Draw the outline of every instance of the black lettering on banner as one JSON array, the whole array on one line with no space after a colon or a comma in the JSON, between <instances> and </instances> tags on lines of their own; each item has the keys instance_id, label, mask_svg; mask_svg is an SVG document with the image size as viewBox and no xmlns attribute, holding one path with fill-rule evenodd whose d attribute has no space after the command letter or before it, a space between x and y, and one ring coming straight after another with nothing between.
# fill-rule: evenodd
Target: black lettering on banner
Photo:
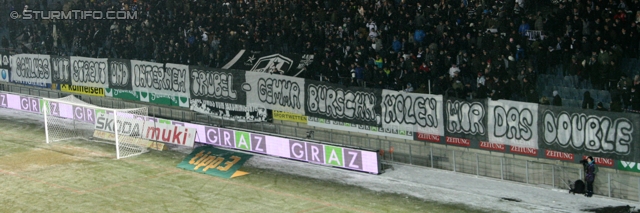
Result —
<instances>
[{"instance_id":1,"label":"black lettering on banner","mask_svg":"<svg viewBox=\"0 0 640 213\"><path fill-rule=\"evenodd\" d=\"M448 132L453 133L459 133L473 135L484 135L486 131L485 125L483 121L487 112L483 104L476 102L471 102L455 101L447 100L446 109L447 123L446 127Z\"/></svg>"},{"instance_id":2,"label":"black lettering on banner","mask_svg":"<svg viewBox=\"0 0 640 213\"><path fill-rule=\"evenodd\" d=\"M583 149L591 152L612 153L627 155L632 151L631 146L633 139L633 124L629 119L622 117L615 119L605 116L597 116L578 113L569 114L568 112L562 111L556 115L551 111L548 110L543 113L542 128L545 143L549 145L557 144L562 147L566 147L570 146L576 149Z\"/></svg>"},{"instance_id":3,"label":"black lettering on banner","mask_svg":"<svg viewBox=\"0 0 640 213\"><path fill-rule=\"evenodd\" d=\"M339 88L334 88L329 86L309 84L307 89L308 93L307 102L306 106L309 112L314 113L322 114L328 117L335 118L344 118L363 121L376 121L377 117L375 109L374 109L377 102L375 94L371 93L358 91L354 92L349 90L345 91Z\"/></svg>"},{"instance_id":4,"label":"black lettering on banner","mask_svg":"<svg viewBox=\"0 0 640 213\"><path fill-rule=\"evenodd\" d=\"M45 58L41 58L35 57L34 58L27 56L16 56L15 63L15 70L12 71L19 77L30 79L46 79L46 80L50 79L50 64L49 59Z\"/></svg>"},{"instance_id":5,"label":"black lettering on banner","mask_svg":"<svg viewBox=\"0 0 640 213\"><path fill-rule=\"evenodd\" d=\"M92 94L103 95L104 93L104 88L100 88L83 86L69 85L64 85L64 84L60 87L62 87L62 89L69 89L67 90L83 93L88 94ZM68 88L63 88L65 87L67 87Z\"/></svg>"},{"instance_id":6,"label":"black lettering on banner","mask_svg":"<svg viewBox=\"0 0 640 213\"><path fill-rule=\"evenodd\" d=\"M301 86L297 82L284 79L268 78L259 78L258 81L258 95L261 102L270 104L274 105L278 105L295 109L302 109L303 104L301 98L301 92L302 94Z\"/></svg>"},{"instance_id":7,"label":"black lettering on banner","mask_svg":"<svg viewBox=\"0 0 640 213\"><path fill-rule=\"evenodd\" d=\"M220 102L190 98L190 110L200 113L209 114L210 116L219 117L225 119L229 119L242 122L263 122L267 120L269 116L269 112L265 108L251 107L237 104L233 104Z\"/></svg>"},{"instance_id":8,"label":"black lettering on banner","mask_svg":"<svg viewBox=\"0 0 640 213\"><path fill-rule=\"evenodd\" d=\"M140 88L148 88L160 91L169 91L182 93L186 93L188 85L185 81L188 81L188 69L168 68L166 70L162 64L158 65L148 63L144 64L135 64L133 67L133 73L134 77L133 86Z\"/></svg>"},{"instance_id":9,"label":"black lettering on banner","mask_svg":"<svg viewBox=\"0 0 640 213\"><path fill-rule=\"evenodd\" d=\"M108 85L108 68L106 60L85 59L83 58L73 57L72 63L72 79L74 83L79 83L79 85L92 85L98 84L106 86Z\"/></svg>"},{"instance_id":10,"label":"black lettering on banner","mask_svg":"<svg viewBox=\"0 0 640 213\"><path fill-rule=\"evenodd\" d=\"M413 97L407 94L406 96L402 93L397 93L395 94L388 94L383 97L382 106L382 114L384 121L384 123L389 124L395 123L411 125L418 125L421 127L427 127L438 128L438 108L437 99L423 96Z\"/></svg>"},{"instance_id":11,"label":"black lettering on banner","mask_svg":"<svg viewBox=\"0 0 640 213\"><path fill-rule=\"evenodd\" d=\"M214 72L196 69L191 69L191 78L193 79L191 87L191 91L192 95L200 97L200 98L205 97L217 99L237 100L238 98L237 92L234 88L233 81L234 83L234 77L232 73L228 72Z\"/></svg>"},{"instance_id":12,"label":"black lettering on banner","mask_svg":"<svg viewBox=\"0 0 640 213\"><path fill-rule=\"evenodd\" d=\"M494 129L493 136L496 137L519 140L530 140L535 133L532 131L532 126L538 124L534 124L534 115L532 111L527 108L520 110L514 107L512 107L507 110L501 106L495 106L493 114L494 116L494 123L493 121Z\"/></svg>"},{"instance_id":13,"label":"black lettering on banner","mask_svg":"<svg viewBox=\"0 0 640 213\"><path fill-rule=\"evenodd\" d=\"M51 64L51 73L52 83L63 84L71 84L70 65L71 67L70 61L68 57L65 57L51 56L50 60Z\"/></svg>"},{"instance_id":14,"label":"black lettering on banner","mask_svg":"<svg viewBox=\"0 0 640 213\"><path fill-rule=\"evenodd\" d=\"M118 61L109 61L110 82L109 85L110 87L119 88L123 88L127 87L130 83L130 76L129 65L124 62Z\"/></svg>"}]
</instances>

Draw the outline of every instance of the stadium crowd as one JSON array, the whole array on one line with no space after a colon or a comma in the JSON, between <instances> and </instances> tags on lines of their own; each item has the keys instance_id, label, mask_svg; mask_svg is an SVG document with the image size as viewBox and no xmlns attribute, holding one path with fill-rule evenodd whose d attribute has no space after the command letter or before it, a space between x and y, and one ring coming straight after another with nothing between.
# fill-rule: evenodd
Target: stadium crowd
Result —
<instances>
[{"instance_id":1,"label":"stadium crowd","mask_svg":"<svg viewBox=\"0 0 640 213\"><path fill-rule=\"evenodd\" d=\"M307 67L306 78L350 85L400 90L410 92L444 94L460 97L503 99L562 105L562 101L555 90L550 98L540 96L536 82L537 75L576 76L581 81L591 82L595 89L612 90L612 107L640 109L640 79L621 74L618 64L622 58L638 57L640 25L640 0L359 0L351 1L329 0L308 1L294 0L241 0L237 1L215 0L177 0L145 1L141 0L56 2L45 7L43 3L26 3L22 0L4 1L2 8L19 11L27 7L35 9L56 10L68 9L121 10L135 11L139 14L136 20L88 21L67 20L41 21L18 20L5 22L10 34L0 42L3 48L9 48L9 41L24 52L133 59L214 67L221 67L241 49L282 53L315 54L315 62ZM595 108L592 101L582 108ZM584 101L589 102L590 98L586 93Z\"/></svg>"}]
</instances>

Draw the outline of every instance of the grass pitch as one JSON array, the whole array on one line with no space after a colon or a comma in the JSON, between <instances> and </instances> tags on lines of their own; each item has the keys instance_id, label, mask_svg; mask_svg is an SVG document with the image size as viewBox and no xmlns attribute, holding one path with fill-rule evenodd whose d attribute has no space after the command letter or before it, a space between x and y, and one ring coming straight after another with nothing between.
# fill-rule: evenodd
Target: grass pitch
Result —
<instances>
[{"instance_id":1,"label":"grass pitch","mask_svg":"<svg viewBox=\"0 0 640 213\"><path fill-rule=\"evenodd\" d=\"M0 117L0 212L220 212L400 212L483 212L466 206L435 203L397 194L381 193L358 187L339 184L327 181L289 175L274 171L245 166L242 170L252 173L246 176L232 179L224 179L179 169L175 167L187 154L174 151L153 151L136 157L120 160L115 159L115 146L81 140L56 143L50 145L44 143L44 131L41 122L5 117Z\"/></svg>"}]
</instances>

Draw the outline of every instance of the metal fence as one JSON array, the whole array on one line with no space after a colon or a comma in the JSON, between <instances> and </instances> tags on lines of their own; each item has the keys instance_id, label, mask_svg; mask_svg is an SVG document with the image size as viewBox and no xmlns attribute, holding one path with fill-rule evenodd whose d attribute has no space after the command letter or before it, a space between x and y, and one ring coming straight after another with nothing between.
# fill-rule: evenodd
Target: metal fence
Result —
<instances>
[{"instance_id":1,"label":"metal fence","mask_svg":"<svg viewBox=\"0 0 640 213\"><path fill-rule=\"evenodd\" d=\"M228 120L197 113L184 108L152 105L148 103L135 103L107 97L100 97L76 95L84 101L99 106L113 108L127 108L148 107L149 115L153 116L182 121L262 132L275 134L323 143L332 143L342 145L374 150L380 150L383 160L446 170L468 174L536 185L541 185L568 190L571 182L583 178L582 166L575 163L521 156L497 152L466 148L379 136L310 127L303 124L278 121L271 123L251 123ZM595 193L600 195L629 200L640 201L640 174L600 167L594 186ZM48 89L31 87L13 84L1 83L0 90L43 97L56 98L63 97L70 94Z\"/></svg>"}]
</instances>

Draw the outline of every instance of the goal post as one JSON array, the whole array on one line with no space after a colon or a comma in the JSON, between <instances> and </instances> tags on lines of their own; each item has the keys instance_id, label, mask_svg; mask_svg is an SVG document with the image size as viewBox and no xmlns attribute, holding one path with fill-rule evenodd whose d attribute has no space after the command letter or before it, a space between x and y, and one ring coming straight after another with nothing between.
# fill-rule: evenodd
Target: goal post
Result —
<instances>
[{"instance_id":1,"label":"goal post","mask_svg":"<svg viewBox=\"0 0 640 213\"><path fill-rule=\"evenodd\" d=\"M147 118L148 112L147 108L121 109L114 109L101 107L87 103L71 95L66 97L56 99L44 98L40 102L44 119L46 143L52 143L67 140L77 139L114 144L116 148L116 159L131 157L147 152L149 145L149 141L142 138L142 130Z\"/></svg>"}]
</instances>

